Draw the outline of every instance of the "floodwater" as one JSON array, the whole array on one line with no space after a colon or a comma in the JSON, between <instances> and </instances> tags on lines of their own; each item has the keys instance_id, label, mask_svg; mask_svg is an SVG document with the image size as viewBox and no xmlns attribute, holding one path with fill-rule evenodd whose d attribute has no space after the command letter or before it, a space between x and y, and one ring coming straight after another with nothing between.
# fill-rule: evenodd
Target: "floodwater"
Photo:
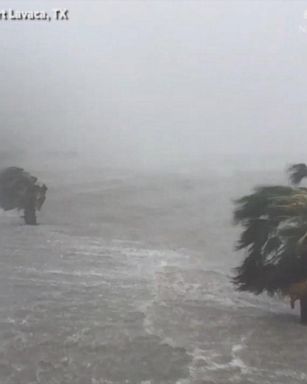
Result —
<instances>
[{"instance_id":1,"label":"floodwater","mask_svg":"<svg viewBox=\"0 0 307 384\"><path fill-rule=\"evenodd\" d=\"M243 257L232 250L238 233L231 223L232 199L249 190L262 177L261 173L251 175L238 173L225 175L203 174L150 174L96 170L82 176L76 171L59 178L56 172L38 174L49 186L48 199L39 217L40 226L26 228L16 212L0 213L0 239L1 245L0 264L0 384L68 384L137 383L149 384L168 383L188 384L263 383L285 384L307 383L307 329L299 324L298 311L291 311L287 300L236 292L229 281L233 269ZM272 175L263 178L268 182Z\"/></svg>"}]
</instances>

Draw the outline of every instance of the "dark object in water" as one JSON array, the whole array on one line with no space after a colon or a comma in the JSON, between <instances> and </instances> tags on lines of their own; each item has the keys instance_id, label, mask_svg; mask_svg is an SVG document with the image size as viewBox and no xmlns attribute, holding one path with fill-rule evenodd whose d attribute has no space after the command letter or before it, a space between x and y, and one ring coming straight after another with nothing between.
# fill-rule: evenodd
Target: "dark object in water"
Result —
<instances>
[{"instance_id":1,"label":"dark object in water","mask_svg":"<svg viewBox=\"0 0 307 384\"><path fill-rule=\"evenodd\" d=\"M36 210L40 210L45 201L46 197L47 188L45 184L41 185L37 183L38 179L29 173L18 167L10 167L0 171L0 207L6 211L15 209L24 211L24 220L26 224L32 225L36 225Z\"/></svg>"}]
</instances>

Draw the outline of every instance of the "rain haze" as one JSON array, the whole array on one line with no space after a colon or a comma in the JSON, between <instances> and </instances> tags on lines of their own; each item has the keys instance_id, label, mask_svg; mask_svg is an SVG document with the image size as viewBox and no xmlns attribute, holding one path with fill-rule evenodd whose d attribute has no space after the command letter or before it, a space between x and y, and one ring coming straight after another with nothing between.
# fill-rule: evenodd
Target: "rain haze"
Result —
<instances>
[{"instance_id":1,"label":"rain haze","mask_svg":"<svg viewBox=\"0 0 307 384\"><path fill-rule=\"evenodd\" d=\"M248 155L261 161L264 157L279 156L279 161L288 161L305 152L301 147L307 111L303 106L307 91L305 73L307 35L305 31L304 2L207 1L90 1L61 3L70 10L70 21L66 23L4 23L0 24L3 58L1 62L1 106L2 124L1 135L30 156L35 151L60 150L76 151L82 156L96 159L113 166L139 166L148 167L185 166L205 164L208 157L218 155L221 162L228 156ZM10 7L31 9L56 8L56 2L9 2Z\"/></svg>"},{"instance_id":2,"label":"rain haze","mask_svg":"<svg viewBox=\"0 0 307 384\"><path fill-rule=\"evenodd\" d=\"M2 120L0 131L0 167L15 166L24 168L48 186L47 201L38 216L39 226L25 226L17 211L0 211L0 346L0 383L7 384L88 384L131 383L156 384L305 383L307 371L304 355L307 339L287 301L282 298L239 293L233 288L230 277L243 255L233 250L239 231L232 223L233 201L257 185L288 182L284 171L289 164L306 161L305 144L307 113L307 1L101 1L0 1L0 10L42 11L69 10L69 20L35 21L0 20L0 109Z\"/></svg>"}]
</instances>

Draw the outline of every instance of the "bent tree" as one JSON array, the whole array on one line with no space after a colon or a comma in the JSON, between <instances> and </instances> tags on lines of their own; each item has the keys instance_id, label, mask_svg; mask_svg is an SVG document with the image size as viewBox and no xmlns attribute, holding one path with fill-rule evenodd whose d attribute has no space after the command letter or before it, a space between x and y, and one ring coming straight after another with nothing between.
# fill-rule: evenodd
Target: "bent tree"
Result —
<instances>
[{"instance_id":1,"label":"bent tree","mask_svg":"<svg viewBox=\"0 0 307 384\"><path fill-rule=\"evenodd\" d=\"M18 167L10 167L0 171L0 207L6 211L15 209L24 211L24 220L26 224L32 225L36 225L36 210L40 210L46 198L47 187L43 183L43 185L38 184L37 178L22 169Z\"/></svg>"},{"instance_id":2,"label":"bent tree","mask_svg":"<svg viewBox=\"0 0 307 384\"><path fill-rule=\"evenodd\" d=\"M277 293L290 296L292 308L296 300L300 300L301 322L307 325L307 189L297 186L303 178L307 176L307 168L305 164L295 164L289 168L290 179L293 186L267 186L255 188L254 192L235 201L234 219L236 224L241 225L242 231L236 246L237 250L245 250L245 256L241 265L235 269L235 275L232 280L238 290L251 292L257 294L265 292L272 296Z\"/></svg>"}]
</instances>

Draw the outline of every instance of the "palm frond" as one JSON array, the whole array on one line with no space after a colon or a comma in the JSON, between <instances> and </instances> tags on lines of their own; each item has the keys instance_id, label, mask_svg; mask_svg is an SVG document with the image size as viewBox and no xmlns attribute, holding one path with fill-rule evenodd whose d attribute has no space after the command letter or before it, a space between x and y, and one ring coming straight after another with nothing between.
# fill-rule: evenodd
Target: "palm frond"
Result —
<instances>
[{"instance_id":1,"label":"palm frond","mask_svg":"<svg viewBox=\"0 0 307 384\"><path fill-rule=\"evenodd\" d=\"M285 186L265 186L256 188L254 193L243 197L235 201L234 219L235 223L239 223L245 220L249 220L253 218L258 218L264 215L268 215L268 208L271 206L275 199L278 199L282 197L290 196L293 192L293 188Z\"/></svg>"},{"instance_id":2,"label":"palm frond","mask_svg":"<svg viewBox=\"0 0 307 384\"><path fill-rule=\"evenodd\" d=\"M307 234L307 189L279 186L269 186L255 189L254 193L243 197L235 202L234 221L244 227L235 248L245 252L245 258L242 263L235 271L233 282L239 290L247 290L257 294L265 291L270 294L281 291L294 282L307 277L307 243ZM299 247L300 242L304 242L304 247Z\"/></svg>"}]
</instances>

